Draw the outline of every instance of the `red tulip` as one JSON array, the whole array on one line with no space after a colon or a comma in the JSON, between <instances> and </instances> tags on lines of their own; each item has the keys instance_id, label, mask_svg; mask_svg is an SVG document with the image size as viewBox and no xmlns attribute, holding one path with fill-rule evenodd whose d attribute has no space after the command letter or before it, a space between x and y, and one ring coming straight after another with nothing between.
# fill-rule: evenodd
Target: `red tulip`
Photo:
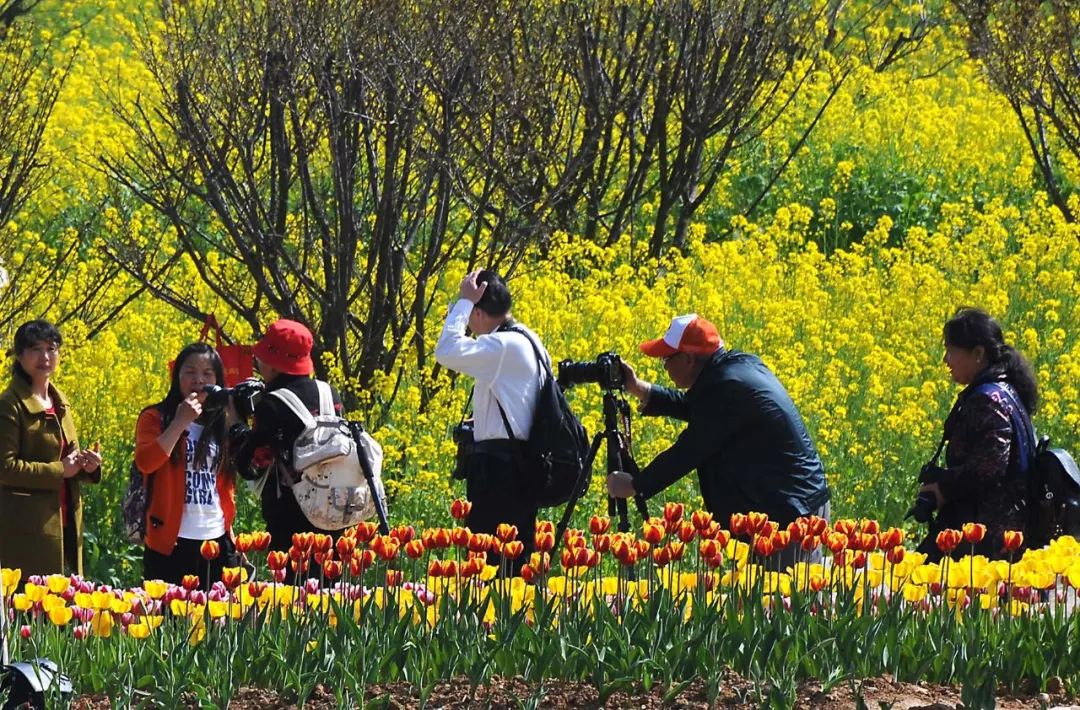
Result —
<instances>
[{"instance_id":1,"label":"red tulip","mask_svg":"<svg viewBox=\"0 0 1080 710\"><path fill-rule=\"evenodd\" d=\"M791 539L790 533L786 531L776 531L769 538L773 548L774 552L778 552L787 548L790 543Z\"/></svg>"},{"instance_id":2,"label":"red tulip","mask_svg":"<svg viewBox=\"0 0 1080 710\"><path fill-rule=\"evenodd\" d=\"M712 513L705 511L694 511L691 515L691 522L698 531L706 530L712 523L713 519Z\"/></svg>"},{"instance_id":3,"label":"red tulip","mask_svg":"<svg viewBox=\"0 0 1080 710\"><path fill-rule=\"evenodd\" d=\"M643 531L642 535L643 539L653 545L657 545L662 541L665 534L665 530L663 526L650 522L643 523Z\"/></svg>"},{"instance_id":4,"label":"red tulip","mask_svg":"<svg viewBox=\"0 0 1080 710\"><path fill-rule=\"evenodd\" d=\"M612 536L609 534L600 534L593 537L593 546L599 553L605 553L610 550L612 542Z\"/></svg>"},{"instance_id":5,"label":"red tulip","mask_svg":"<svg viewBox=\"0 0 1080 710\"><path fill-rule=\"evenodd\" d=\"M183 576L182 583L183 588L188 591L192 591L200 586L200 581L197 575L188 574Z\"/></svg>"},{"instance_id":6,"label":"red tulip","mask_svg":"<svg viewBox=\"0 0 1080 710\"><path fill-rule=\"evenodd\" d=\"M885 555L887 560L894 565L901 563L906 555L905 548L898 546L889 548Z\"/></svg>"},{"instance_id":7,"label":"red tulip","mask_svg":"<svg viewBox=\"0 0 1080 710\"><path fill-rule=\"evenodd\" d=\"M285 552L276 550L268 552L267 561L268 567L272 570L280 570L285 568L289 560L289 554Z\"/></svg>"},{"instance_id":8,"label":"red tulip","mask_svg":"<svg viewBox=\"0 0 1080 710\"><path fill-rule=\"evenodd\" d=\"M415 529L410 525L401 525L390 530L389 535L396 539L403 545L411 541L415 538Z\"/></svg>"},{"instance_id":9,"label":"red tulip","mask_svg":"<svg viewBox=\"0 0 1080 710\"><path fill-rule=\"evenodd\" d=\"M310 551L314 545L315 541L315 534L311 532L302 532L292 534L292 546L304 552Z\"/></svg>"},{"instance_id":10,"label":"red tulip","mask_svg":"<svg viewBox=\"0 0 1080 710\"><path fill-rule=\"evenodd\" d=\"M677 523L681 521L685 510L683 503L672 503L670 502L665 504L663 511L663 519L669 523Z\"/></svg>"},{"instance_id":11,"label":"red tulip","mask_svg":"<svg viewBox=\"0 0 1080 710\"><path fill-rule=\"evenodd\" d=\"M343 563L338 560L327 560L322 566L323 572L327 580L336 580L341 576L343 569Z\"/></svg>"},{"instance_id":12,"label":"red tulip","mask_svg":"<svg viewBox=\"0 0 1080 710\"><path fill-rule=\"evenodd\" d=\"M857 526L855 521L850 519L839 519L833 525L833 530L849 537L853 533L856 531Z\"/></svg>"},{"instance_id":13,"label":"red tulip","mask_svg":"<svg viewBox=\"0 0 1080 710\"><path fill-rule=\"evenodd\" d=\"M254 540L253 535L246 533L242 533L236 536L235 543L236 550L241 553L246 553L252 550L254 546Z\"/></svg>"},{"instance_id":14,"label":"red tulip","mask_svg":"<svg viewBox=\"0 0 1080 710\"><path fill-rule=\"evenodd\" d=\"M762 557L769 557L774 553L774 549L772 541L770 538L761 536L754 539L754 549L755 553Z\"/></svg>"},{"instance_id":15,"label":"red tulip","mask_svg":"<svg viewBox=\"0 0 1080 710\"><path fill-rule=\"evenodd\" d=\"M406 556L411 559L419 559L424 553L425 549L423 543L419 540L412 540L405 544L404 549Z\"/></svg>"},{"instance_id":16,"label":"red tulip","mask_svg":"<svg viewBox=\"0 0 1080 710\"><path fill-rule=\"evenodd\" d=\"M880 526L878 520L868 519L863 519L860 526L863 533L877 535L880 531Z\"/></svg>"},{"instance_id":17,"label":"red tulip","mask_svg":"<svg viewBox=\"0 0 1080 710\"><path fill-rule=\"evenodd\" d=\"M749 531L749 519L745 514L739 513L733 513L730 518L729 531L735 536L741 536L746 535Z\"/></svg>"},{"instance_id":18,"label":"red tulip","mask_svg":"<svg viewBox=\"0 0 1080 710\"><path fill-rule=\"evenodd\" d=\"M964 541L972 545L980 543L985 537L987 530L986 525L979 523L973 523L969 522L962 525L962 530Z\"/></svg>"},{"instance_id":19,"label":"red tulip","mask_svg":"<svg viewBox=\"0 0 1080 710\"><path fill-rule=\"evenodd\" d=\"M497 526L496 533L496 537L503 543L512 541L516 539L518 534L517 526L505 523L502 523Z\"/></svg>"},{"instance_id":20,"label":"red tulip","mask_svg":"<svg viewBox=\"0 0 1080 710\"><path fill-rule=\"evenodd\" d=\"M888 550L894 548L903 544L905 535L903 530L895 527L891 527L879 535L879 546L884 550Z\"/></svg>"},{"instance_id":21,"label":"red tulip","mask_svg":"<svg viewBox=\"0 0 1080 710\"><path fill-rule=\"evenodd\" d=\"M539 552L549 552L554 548L555 542L554 533L545 531L541 532L538 531L535 535L535 549Z\"/></svg>"},{"instance_id":22,"label":"red tulip","mask_svg":"<svg viewBox=\"0 0 1080 710\"><path fill-rule=\"evenodd\" d=\"M681 542L686 543L691 541L697 533L697 528L689 521L681 521L676 531L677 536Z\"/></svg>"},{"instance_id":23,"label":"red tulip","mask_svg":"<svg viewBox=\"0 0 1080 710\"><path fill-rule=\"evenodd\" d=\"M610 528L611 523L610 518L604 518L594 515L590 519L589 526L590 532L594 535L601 535L607 533Z\"/></svg>"},{"instance_id":24,"label":"red tulip","mask_svg":"<svg viewBox=\"0 0 1080 710\"><path fill-rule=\"evenodd\" d=\"M200 549L201 556L206 560L212 560L217 558L220 554L220 544L213 540L207 540L202 542Z\"/></svg>"},{"instance_id":25,"label":"red tulip","mask_svg":"<svg viewBox=\"0 0 1080 710\"><path fill-rule=\"evenodd\" d=\"M358 524L355 528L355 536L359 544L369 543L378 533L378 527L376 523L369 521Z\"/></svg>"},{"instance_id":26,"label":"red tulip","mask_svg":"<svg viewBox=\"0 0 1080 710\"><path fill-rule=\"evenodd\" d=\"M962 532L952 529L946 529L939 532L936 538L937 547L946 555L951 553L959 544L962 540Z\"/></svg>"},{"instance_id":27,"label":"red tulip","mask_svg":"<svg viewBox=\"0 0 1080 710\"><path fill-rule=\"evenodd\" d=\"M1013 552L1017 551L1022 547L1024 539L1022 531L1009 530L1003 532L1003 545L1006 551Z\"/></svg>"},{"instance_id":28,"label":"red tulip","mask_svg":"<svg viewBox=\"0 0 1080 710\"><path fill-rule=\"evenodd\" d=\"M333 548L333 540L330 535L322 534L313 534L312 549L317 552L322 552L324 554Z\"/></svg>"},{"instance_id":29,"label":"red tulip","mask_svg":"<svg viewBox=\"0 0 1080 710\"><path fill-rule=\"evenodd\" d=\"M222 570L222 580L228 590L234 590L239 587L243 580L243 569L240 567L231 568L227 567Z\"/></svg>"},{"instance_id":30,"label":"red tulip","mask_svg":"<svg viewBox=\"0 0 1080 710\"><path fill-rule=\"evenodd\" d=\"M451 505L451 515L455 520L464 521L468 516L471 511L472 503L469 501L461 499L455 499Z\"/></svg>"},{"instance_id":31,"label":"red tulip","mask_svg":"<svg viewBox=\"0 0 1080 710\"><path fill-rule=\"evenodd\" d=\"M524 551L524 543L519 540L513 540L504 544L502 550L502 556L508 560L516 560Z\"/></svg>"},{"instance_id":32,"label":"red tulip","mask_svg":"<svg viewBox=\"0 0 1080 710\"><path fill-rule=\"evenodd\" d=\"M266 551L271 544L272 538L269 532L265 531L260 531L253 533L254 541L254 549L257 551Z\"/></svg>"},{"instance_id":33,"label":"red tulip","mask_svg":"<svg viewBox=\"0 0 1080 710\"><path fill-rule=\"evenodd\" d=\"M338 555L342 561L347 562L351 558L355 551L356 547L356 540L353 538L342 536L336 541L336 548Z\"/></svg>"},{"instance_id":34,"label":"red tulip","mask_svg":"<svg viewBox=\"0 0 1080 710\"><path fill-rule=\"evenodd\" d=\"M472 533L468 527L454 527L451 532L451 539L453 544L459 547L464 547L468 545L469 539Z\"/></svg>"},{"instance_id":35,"label":"red tulip","mask_svg":"<svg viewBox=\"0 0 1080 710\"><path fill-rule=\"evenodd\" d=\"M749 531L750 532L755 534L761 531L769 521L768 515L764 513L751 511L747 516Z\"/></svg>"}]
</instances>

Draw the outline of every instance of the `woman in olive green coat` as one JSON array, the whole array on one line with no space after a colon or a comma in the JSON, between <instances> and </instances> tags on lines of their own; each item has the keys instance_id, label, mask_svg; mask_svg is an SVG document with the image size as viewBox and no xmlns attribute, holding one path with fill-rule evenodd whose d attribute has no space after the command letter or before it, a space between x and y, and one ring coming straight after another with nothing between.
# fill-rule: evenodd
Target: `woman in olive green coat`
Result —
<instances>
[{"instance_id":1,"label":"woman in olive green coat","mask_svg":"<svg viewBox=\"0 0 1080 710\"><path fill-rule=\"evenodd\" d=\"M80 449L68 399L49 381L57 368L61 337L56 328L46 321L36 320L24 324L16 331L14 349L16 360L10 385L0 396L0 566L22 569L23 579L35 574L82 572L82 510L80 483L97 483L100 479L101 457L96 451Z\"/></svg>"}]
</instances>

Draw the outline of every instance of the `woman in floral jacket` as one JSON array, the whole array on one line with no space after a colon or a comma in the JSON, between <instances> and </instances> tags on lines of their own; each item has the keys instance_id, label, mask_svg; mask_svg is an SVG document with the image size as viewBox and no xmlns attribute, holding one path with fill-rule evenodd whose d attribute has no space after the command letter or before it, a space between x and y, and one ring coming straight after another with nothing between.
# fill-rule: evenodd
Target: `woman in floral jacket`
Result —
<instances>
[{"instance_id":1,"label":"woman in floral jacket","mask_svg":"<svg viewBox=\"0 0 1080 710\"><path fill-rule=\"evenodd\" d=\"M1037 406L1037 385L1030 367L1022 355L1004 341L1002 331L997 322L981 309L963 308L944 326L945 361L955 382L964 386L944 425L945 457L943 468L934 459L919 492L933 495L938 513L919 549L935 560L942 556L936 545L937 532L946 528L960 529L965 522L982 523L987 529L983 541L975 546L975 552L993 558L1004 557L1002 534L1005 530L1023 530L1026 522L1026 471L1035 449L1034 432L1030 419ZM965 543L955 550L958 555L972 551Z\"/></svg>"}]
</instances>

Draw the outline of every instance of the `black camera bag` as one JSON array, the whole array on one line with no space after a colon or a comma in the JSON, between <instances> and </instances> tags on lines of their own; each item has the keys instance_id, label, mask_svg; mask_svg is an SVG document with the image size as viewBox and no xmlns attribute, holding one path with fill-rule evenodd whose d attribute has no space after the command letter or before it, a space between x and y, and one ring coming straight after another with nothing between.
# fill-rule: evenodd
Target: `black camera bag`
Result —
<instances>
[{"instance_id":1,"label":"black camera bag","mask_svg":"<svg viewBox=\"0 0 1080 710\"><path fill-rule=\"evenodd\" d=\"M529 439L519 442L514 451L519 465L529 478L538 506L542 508L562 505L587 488L589 477L581 474L588 457L590 446L587 431L572 411L546 360L531 337L522 330L511 327L504 330L520 334L528 340L537 358L539 366L547 375L538 393ZM496 401L509 438L516 441L504 410Z\"/></svg>"},{"instance_id":2,"label":"black camera bag","mask_svg":"<svg viewBox=\"0 0 1080 710\"><path fill-rule=\"evenodd\" d=\"M1080 536L1080 470L1072 456L1063 449L1050 447L1050 438L1045 436L1040 440L1029 474L1029 502L1030 506L1029 533L1033 546L1042 546L1063 535Z\"/></svg>"}]
</instances>

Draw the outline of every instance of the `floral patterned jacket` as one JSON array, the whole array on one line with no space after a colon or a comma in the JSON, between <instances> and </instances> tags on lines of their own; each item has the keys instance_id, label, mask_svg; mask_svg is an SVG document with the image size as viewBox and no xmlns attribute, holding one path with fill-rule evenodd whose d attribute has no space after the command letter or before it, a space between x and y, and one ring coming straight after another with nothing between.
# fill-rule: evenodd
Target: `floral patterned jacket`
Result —
<instances>
[{"instance_id":1,"label":"floral patterned jacket","mask_svg":"<svg viewBox=\"0 0 1080 710\"><path fill-rule=\"evenodd\" d=\"M945 423L945 435L948 442L945 452L945 467L939 470L938 482L945 502L939 510L928 536L929 545L921 545L920 549L936 557L928 547L935 547L936 532L946 528L960 529L965 522L977 522L987 525L987 535L974 552L993 558L1003 557L1002 534L1005 530L1024 530L1028 512L1023 504L1027 483L1021 471L1021 437L1031 437L1031 431L1015 431L1014 420L1030 421L1015 389L995 373L990 373L962 391ZM958 556L972 552L967 544L955 550ZM989 381L997 381L998 387L979 387Z\"/></svg>"}]
</instances>

